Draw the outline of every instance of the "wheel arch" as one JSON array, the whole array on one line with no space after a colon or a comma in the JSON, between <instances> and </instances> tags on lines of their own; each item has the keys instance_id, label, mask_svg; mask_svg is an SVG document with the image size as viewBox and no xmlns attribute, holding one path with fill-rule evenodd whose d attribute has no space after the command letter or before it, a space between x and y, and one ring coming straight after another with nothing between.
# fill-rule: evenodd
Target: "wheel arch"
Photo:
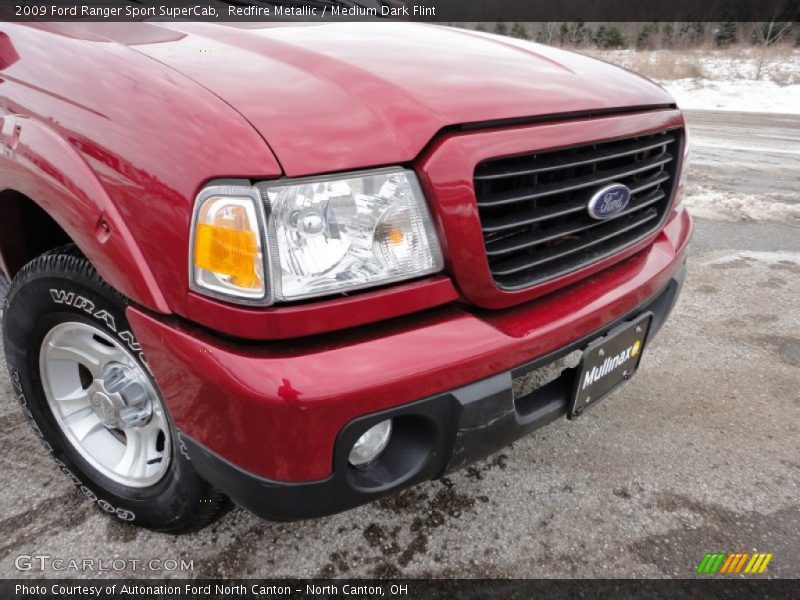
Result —
<instances>
[{"instance_id":1,"label":"wheel arch","mask_svg":"<svg viewBox=\"0 0 800 600\"><path fill-rule=\"evenodd\" d=\"M0 190L0 265L9 280L13 279L22 267L36 257L59 246L74 242L58 223L34 201L13 189Z\"/></svg>"},{"instance_id":2,"label":"wheel arch","mask_svg":"<svg viewBox=\"0 0 800 600\"><path fill-rule=\"evenodd\" d=\"M129 299L158 312L167 313L171 311L133 236L110 198L90 167L72 146L54 131L36 119L15 115L7 115L1 118L0 145L5 146L5 155L0 158L0 262L9 279L28 261L45 251L66 243L74 242L106 282Z\"/></svg>"}]
</instances>

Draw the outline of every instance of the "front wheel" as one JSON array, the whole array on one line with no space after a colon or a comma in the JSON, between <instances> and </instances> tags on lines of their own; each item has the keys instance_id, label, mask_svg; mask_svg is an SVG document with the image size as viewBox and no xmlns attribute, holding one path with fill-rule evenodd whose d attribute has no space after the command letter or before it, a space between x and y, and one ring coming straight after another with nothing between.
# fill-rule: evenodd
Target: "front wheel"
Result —
<instances>
[{"instance_id":1,"label":"front wheel","mask_svg":"<svg viewBox=\"0 0 800 600\"><path fill-rule=\"evenodd\" d=\"M222 502L222 496L196 474L187 458L176 447L175 431L139 345L125 317L126 300L103 282L91 265L72 245L45 254L24 267L10 287L4 319L5 351L11 377L21 405L58 466L95 506L117 518L156 530L176 533L201 528L213 520Z\"/></svg>"}]
</instances>

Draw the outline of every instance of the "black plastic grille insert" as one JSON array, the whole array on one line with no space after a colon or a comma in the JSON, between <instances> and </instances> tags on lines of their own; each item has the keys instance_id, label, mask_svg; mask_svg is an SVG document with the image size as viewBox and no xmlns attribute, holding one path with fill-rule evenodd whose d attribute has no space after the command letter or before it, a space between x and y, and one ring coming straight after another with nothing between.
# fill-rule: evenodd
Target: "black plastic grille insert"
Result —
<instances>
[{"instance_id":1,"label":"black plastic grille insert","mask_svg":"<svg viewBox=\"0 0 800 600\"><path fill-rule=\"evenodd\" d=\"M503 289L518 289L533 286L589 265L632 245L657 229L663 221L671 199L680 155L680 129L611 141L578 146L519 156L487 160L477 166L474 181L486 251L491 273L496 283ZM588 201L600 188L613 183L625 184L631 191L631 200L623 212L608 220L596 220L588 214Z\"/></svg>"}]
</instances>

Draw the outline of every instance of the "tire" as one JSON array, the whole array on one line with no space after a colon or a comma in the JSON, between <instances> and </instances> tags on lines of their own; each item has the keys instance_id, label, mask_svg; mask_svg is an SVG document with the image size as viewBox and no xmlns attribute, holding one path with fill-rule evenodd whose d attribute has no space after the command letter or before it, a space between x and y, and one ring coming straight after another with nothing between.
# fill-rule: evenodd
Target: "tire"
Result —
<instances>
[{"instance_id":1,"label":"tire","mask_svg":"<svg viewBox=\"0 0 800 600\"><path fill-rule=\"evenodd\" d=\"M33 427L58 466L93 505L117 519L157 531L176 533L198 530L214 520L225 499L196 473L180 448L176 432L140 348L124 314L129 301L107 285L74 246L65 246L44 254L26 265L15 278L7 294L3 324L6 359L16 395ZM85 349L90 359L73 359L75 348ZM63 390L75 388L74 394L63 394ZM71 354L64 358L64 345Z\"/></svg>"}]
</instances>

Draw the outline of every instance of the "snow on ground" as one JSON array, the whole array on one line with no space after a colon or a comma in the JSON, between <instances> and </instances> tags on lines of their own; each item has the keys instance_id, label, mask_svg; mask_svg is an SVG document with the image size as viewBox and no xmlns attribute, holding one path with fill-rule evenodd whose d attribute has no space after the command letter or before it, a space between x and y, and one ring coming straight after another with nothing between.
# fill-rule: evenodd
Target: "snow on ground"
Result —
<instances>
[{"instance_id":1,"label":"snow on ground","mask_svg":"<svg viewBox=\"0 0 800 600\"><path fill-rule=\"evenodd\" d=\"M772 81L751 80L718 81L706 79L680 79L672 81L659 81L675 99L680 108L695 110L717 110L751 112L765 112L787 114L800 114L800 84L781 86Z\"/></svg>"},{"instance_id":2,"label":"snow on ground","mask_svg":"<svg viewBox=\"0 0 800 600\"><path fill-rule=\"evenodd\" d=\"M647 50L625 50L587 51L590 55L623 66L650 78L664 86L674 96L680 108L689 109L800 114L800 50L783 47L772 47L764 55L760 47L733 47L725 49Z\"/></svg>"},{"instance_id":3,"label":"snow on ground","mask_svg":"<svg viewBox=\"0 0 800 600\"><path fill-rule=\"evenodd\" d=\"M683 201L695 217L729 221L770 221L788 224L800 225L800 204L782 202L774 198L742 193L734 193L726 191L718 191L701 186L691 186L686 192Z\"/></svg>"},{"instance_id":4,"label":"snow on ground","mask_svg":"<svg viewBox=\"0 0 800 600\"><path fill-rule=\"evenodd\" d=\"M689 60L694 60L706 77L714 80L763 79L786 85L793 84L800 84L800 51L796 49L788 49L784 47L774 47L767 50L766 54L762 54L761 47L739 47L728 50L694 50L689 53ZM759 63L761 63L761 72L759 76Z\"/></svg>"},{"instance_id":5,"label":"snow on ground","mask_svg":"<svg viewBox=\"0 0 800 600\"><path fill-rule=\"evenodd\" d=\"M798 227L800 221L800 115L752 113L736 113L720 111L688 111L686 115L688 125L691 150L687 182L683 197L685 203L696 217L728 221L768 221Z\"/></svg>"}]
</instances>

